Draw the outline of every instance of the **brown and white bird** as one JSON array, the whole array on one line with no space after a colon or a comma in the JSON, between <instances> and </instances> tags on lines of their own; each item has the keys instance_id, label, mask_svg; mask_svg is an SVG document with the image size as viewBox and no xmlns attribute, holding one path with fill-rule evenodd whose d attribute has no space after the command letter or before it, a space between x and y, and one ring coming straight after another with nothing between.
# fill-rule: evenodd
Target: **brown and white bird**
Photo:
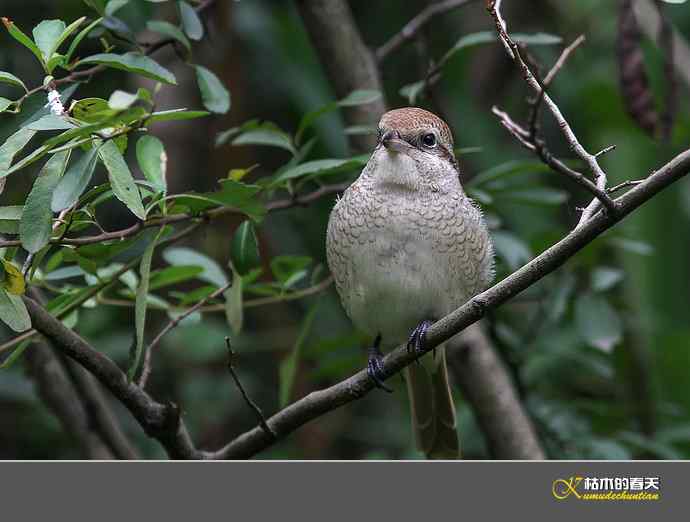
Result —
<instances>
[{"instance_id":1,"label":"brown and white bird","mask_svg":"<svg viewBox=\"0 0 690 522\"><path fill-rule=\"evenodd\" d=\"M493 251L487 227L480 211L463 191L453 150L453 137L445 122L430 112L419 108L402 108L387 112L380 120L378 145L358 178L345 192L331 212L327 235L327 258L344 308L356 326L376 339L369 353L368 374L377 386L385 389L380 344L392 348L407 341L408 349L422 350L427 328L436 320L446 315L486 288L493 277ZM455 409L449 386L444 346L420 360L424 364L407 367L406 379L411 405L413 426L419 450L430 458L457 458L459 454Z\"/></svg>"}]
</instances>

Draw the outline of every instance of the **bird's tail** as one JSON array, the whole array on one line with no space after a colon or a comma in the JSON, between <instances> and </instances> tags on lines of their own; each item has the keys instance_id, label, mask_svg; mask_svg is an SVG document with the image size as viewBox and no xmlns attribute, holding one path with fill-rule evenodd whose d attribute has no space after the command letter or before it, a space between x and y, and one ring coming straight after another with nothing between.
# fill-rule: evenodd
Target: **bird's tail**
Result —
<instances>
[{"instance_id":1,"label":"bird's tail","mask_svg":"<svg viewBox=\"0 0 690 522\"><path fill-rule=\"evenodd\" d=\"M460 448L456 425L456 414L448 379L445 351L445 346L438 346L435 353L420 359L421 365L413 363L407 369L406 379L411 408L412 424L418 449L425 454L428 459L455 459L460 458Z\"/></svg>"}]
</instances>

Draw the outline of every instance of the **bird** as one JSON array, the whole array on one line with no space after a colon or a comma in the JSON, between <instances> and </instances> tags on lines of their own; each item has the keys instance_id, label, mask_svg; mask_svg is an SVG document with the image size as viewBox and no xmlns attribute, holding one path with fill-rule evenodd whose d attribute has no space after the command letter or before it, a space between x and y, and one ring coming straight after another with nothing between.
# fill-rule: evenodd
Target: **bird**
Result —
<instances>
[{"instance_id":1,"label":"bird","mask_svg":"<svg viewBox=\"0 0 690 522\"><path fill-rule=\"evenodd\" d=\"M424 357L426 333L431 324L465 303L488 287L494 276L494 253L489 231L481 210L463 189L451 131L443 120L429 111L413 106L387 111L379 120L377 145L359 176L338 199L329 216L326 238L327 261L344 309L356 327L375 340L368 351L367 374L377 387L390 391L384 381L388 377L383 366L382 347L391 348L403 344L417 353L419 364L408 365L404 374L411 407L412 426L418 450L431 459L454 459L460 457L456 413L449 383L444 344Z\"/></svg>"}]
</instances>

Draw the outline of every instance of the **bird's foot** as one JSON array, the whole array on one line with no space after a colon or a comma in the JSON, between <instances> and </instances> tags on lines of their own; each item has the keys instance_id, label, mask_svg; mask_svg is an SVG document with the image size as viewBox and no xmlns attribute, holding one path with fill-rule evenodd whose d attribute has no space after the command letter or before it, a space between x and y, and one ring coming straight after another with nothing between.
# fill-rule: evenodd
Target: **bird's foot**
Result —
<instances>
[{"instance_id":1,"label":"bird's foot","mask_svg":"<svg viewBox=\"0 0 690 522\"><path fill-rule=\"evenodd\" d=\"M418 357L425 352L426 332L433 323L431 320L422 320L412 332L408 338L407 347L408 352L414 351L417 356L417 363L418 361Z\"/></svg>"},{"instance_id":2,"label":"bird's foot","mask_svg":"<svg viewBox=\"0 0 690 522\"><path fill-rule=\"evenodd\" d=\"M382 365L383 355L380 349L381 337L379 334L375 340L373 345L369 350L367 369L367 373L369 377L374 383L377 388L380 388L392 394L393 390L386 386L383 381L387 378L387 376Z\"/></svg>"}]
</instances>

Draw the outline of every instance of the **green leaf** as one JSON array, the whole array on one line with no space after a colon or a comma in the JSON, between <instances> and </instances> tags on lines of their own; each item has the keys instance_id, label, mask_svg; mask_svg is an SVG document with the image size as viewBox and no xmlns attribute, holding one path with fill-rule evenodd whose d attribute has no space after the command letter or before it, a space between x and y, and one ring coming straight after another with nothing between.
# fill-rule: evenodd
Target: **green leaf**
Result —
<instances>
[{"instance_id":1,"label":"green leaf","mask_svg":"<svg viewBox=\"0 0 690 522\"><path fill-rule=\"evenodd\" d=\"M239 273L233 269L233 281L232 286L223 293L225 304L224 308L227 322L233 334L238 336L241 331L243 323L242 279Z\"/></svg>"},{"instance_id":2,"label":"green leaf","mask_svg":"<svg viewBox=\"0 0 690 522\"><path fill-rule=\"evenodd\" d=\"M206 111L197 111L182 109L175 109L171 110L155 112L147 119L148 123L168 121L174 121L194 119L208 116L210 113Z\"/></svg>"},{"instance_id":3,"label":"green leaf","mask_svg":"<svg viewBox=\"0 0 690 522\"><path fill-rule=\"evenodd\" d=\"M603 266L595 267L591 274L591 283L592 289L596 292L602 292L611 289L624 279L625 273L621 270L616 268Z\"/></svg>"},{"instance_id":4,"label":"green leaf","mask_svg":"<svg viewBox=\"0 0 690 522\"><path fill-rule=\"evenodd\" d=\"M306 130L313 125L316 120L322 116L335 110L338 106L338 102L332 102L305 114L300 121L295 137L295 142L299 144L302 140L303 135Z\"/></svg>"},{"instance_id":5,"label":"green leaf","mask_svg":"<svg viewBox=\"0 0 690 522\"><path fill-rule=\"evenodd\" d=\"M366 164L366 160L359 158L348 158L346 159L325 159L309 161L293 167L282 172L271 182L271 186L275 186L288 180L301 177L307 175L322 175L339 173L360 168Z\"/></svg>"},{"instance_id":6,"label":"green leaf","mask_svg":"<svg viewBox=\"0 0 690 522\"><path fill-rule=\"evenodd\" d=\"M414 105L417 101L420 94L423 90L425 86L426 82L423 80L421 80L404 86L399 90L399 94L403 97L406 98L411 105Z\"/></svg>"},{"instance_id":7,"label":"green leaf","mask_svg":"<svg viewBox=\"0 0 690 522\"><path fill-rule=\"evenodd\" d=\"M191 45L188 39L182 31L176 26L164 21L154 20L146 22L146 26L148 30L162 34L179 42L188 50L191 50Z\"/></svg>"},{"instance_id":8,"label":"green leaf","mask_svg":"<svg viewBox=\"0 0 690 522\"><path fill-rule=\"evenodd\" d=\"M562 43L562 38L558 36L541 32L532 34L516 33L511 35L514 41L517 43L528 45L554 45Z\"/></svg>"},{"instance_id":9,"label":"green leaf","mask_svg":"<svg viewBox=\"0 0 690 522\"><path fill-rule=\"evenodd\" d=\"M7 176L10 172L10 167L14 158L28 143L35 134L36 131L24 128L13 133L0 148L0 178Z\"/></svg>"},{"instance_id":10,"label":"green leaf","mask_svg":"<svg viewBox=\"0 0 690 522\"><path fill-rule=\"evenodd\" d=\"M27 125L25 128L30 130L39 131L45 131L64 130L77 128L76 126L64 117L52 114L48 114L37 120Z\"/></svg>"},{"instance_id":11,"label":"green leaf","mask_svg":"<svg viewBox=\"0 0 690 522\"><path fill-rule=\"evenodd\" d=\"M72 57L78 46L85 37L99 24L104 20L101 16L79 32L75 38L72 41L65 56L65 62L68 63L71 61Z\"/></svg>"},{"instance_id":12,"label":"green leaf","mask_svg":"<svg viewBox=\"0 0 690 522\"><path fill-rule=\"evenodd\" d=\"M134 182L132 175L122 155L113 141L108 141L99 149L98 153L108 172L109 178L114 195L129 208L132 213L140 219L144 220L146 215L138 188Z\"/></svg>"},{"instance_id":13,"label":"green leaf","mask_svg":"<svg viewBox=\"0 0 690 522\"><path fill-rule=\"evenodd\" d=\"M623 332L622 323L617 313L604 298L590 294L584 294L578 298L575 304L575 319L579 334L586 343L609 353L617 343L621 342Z\"/></svg>"},{"instance_id":14,"label":"green leaf","mask_svg":"<svg viewBox=\"0 0 690 522\"><path fill-rule=\"evenodd\" d=\"M493 246L494 245L497 255L504 259L507 265L512 272L531 260L533 256L528 246L525 242L515 235L504 231L495 231L491 233Z\"/></svg>"},{"instance_id":15,"label":"green leaf","mask_svg":"<svg viewBox=\"0 0 690 522\"><path fill-rule=\"evenodd\" d=\"M291 352L282 362L279 369L280 381L280 407L283 408L289 403L293 388L299 360L305 343L311 328L317 309L317 303L311 307L304 320L299 335Z\"/></svg>"},{"instance_id":16,"label":"green leaf","mask_svg":"<svg viewBox=\"0 0 690 522\"><path fill-rule=\"evenodd\" d=\"M61 177L54 190L50 206L53 212L58 212L70 207L76 203L82 193L88 185L96 166L98 157L97 154L98 149L95 147L83 154L79 160Z\"/></svg>"},{"instance_id":17,"label":"green leaf","mask_svg":"<svg viewBox=\"0 0 690 522\"><path fill-rule=\"evenodd\" d=\"M231 243L231 258L234 269L242 275L246 274L252 269L260 265L261 261L259 251L258 242L253 224L249 221L244 221L237 229L233 236Z\"/></svg>"},{"instance_id":18,"label":"green leaf","mask_svg":"<svg viewBox=\"0 0 690 522\"><path fill-rule=\"evenodd\" d=\"M261 187L254 185L250 185L228 179L220 181L221 187L220 191L198 194L189 193L176 198L176 202L182 205L188 206L192 212L197 212L209 208L217 206L225 206L234 208L239 211L244 213L255 221L260 221L266 213L266 209L256 196L261 191Z\"/></svg>"},{"instance_id":19,"label":"green leaf","mask_svg":"<svg viewBox=\"0 0 690 522\"><path fill-rule=\"evenodd\" d=\"M21 356L26 349L31 343L33 339L26 339L17 346L12 352L0 365L0 369L9 369Z\"/></svg>"},{"instance_id":20,"label":"green leaf","mask_svg":"<svg viewBox=\"0 0 690 522\"><path fill-rule=\"evenodd\" d=\"M33 29L33 34L34 40L42 55L44 62L48 62L60 41L60 37L66 29L65 23L61 20L44 20Z\"/></svg>"},{"instance_id":21,"label":"green leaf","mask_svg":"<svg viewBox=\"0 0 690 522\"><path fill-rule=\"evenodd\" d=\"M337 105L341 107L346 107L369 104L381 98L381 92L378 90L356 90L351 92L348 96L338 101Z\"/></svg>"},{"instance_id":22,"label":"green leaf","mask_svg":"<svg viewBox=\"0 0 690 522\"><path fill-rule=\"evenodd\" d=\"M138 163L145 177L155 187L156 191L161 192L165 194L167 190L166 171L167 163L167 155L161 141L156 137L149 135L145 135L138 140L136 148L136 154Z\"/></svg>"},{"instance_id":23,"label":"green leaf","mask_svg":"<svg viewBox=\"0 0 690 522\"><path fill-rule=\"evenodd\" d=\"M32 52L43 66L44 63L41 51L32 40L11 21L7 17L2 17L2 21L8 31L12 37Z\"/></svg>"},{"instance_id":24,"label":"green leaf","mask_svg":"<svg viewBox=\"0 0 690 522\"><path fill-rule=\"evenodd\" d=\"M497 37L495 31L481 31L479 32L462 36L456 43L441 59L438 63L444 64L453 56L461 50L470 48L479 45L497 41ZM517 33L510 35L515 42L528 45L554 45L562 42L562 38L557 36L543 33L529 34Z\"/></svg>"},{"instance_id":25,"label":"green leaf","mask_svg":"<svg viewBox=\"0 0 690 522\"><path fill-rule=\"evenodd\" d=\"M105 14L105 9L107 2L107 0L83 0L84 2L95 10L101 15Z\"/></svg>"},{"instance_id":26,"label":"green leaf","mask_svg":"<svg viewBox=\"0 0 690 522\"><path fill-rule=\"evenodd\" d=\"M644 256L651 256L654 252L654 247L648 243L643 241L620 237L611 237L608 241L611 245L624 251Z\"/></svg>"},{"instance_id":27,"label":"green leaf","mask_svg":"<svg viewBox=\"0 0 690 522\"><path fill-rule=\"evenodd\" d=\"M10 294L4 289L0 287L0 321L4 322L9 328L16 332L22 332L31 329L31 321L27 310L21 297L17 295Z\"/></svg>"},{"instance_id":28,"label":"green leaf","mask_svg":"<svg viewBox=\"0 0 690 522\"><path fill-rule=\"evenodd\" d=\"M178 3L183 28L185 33L193 40L202 40L204 33L203 25L196 11L187 2L180 0Z\"/></svg>"},{"instance_id":29,"label":"green leaf","mask_svg":"<svg viewBox=\"0 0 690 522\"><path fill-rule=\"evenodd\" d=\"M227 284L227 277L218 263L208 257L189 248L181 247L175 247L164 250L163 257L169 264L177 266L197 266L203 268L203 272L197 278L216 285L217 287L221 287Z\"/></svg>"},{"instance_id":30,"label":"green leaf","mask_svg":"<svg viewBox=\"0 0 690 522\"><path fill-rule=\"evenodd\" d=\"M211 70L199 65L195 66L197 81L201 93L204 106L210 111L215 113L224 114L228 112L230 108L230 94L217 76Z\"/></svg>"},{"instance_id":31,"label":"green leaf","mask_svg":"<svg viewBox=\"0 0 690 522\"><path fill-rule=\"evenodd\" d=\"M105 8L104 14L108 16L112 16L121 8L128 4L130 0L109 0Z\"/></svg>"},{"instance_id":32,"label":"green leaf","mask_svg":"<svg viewBox=\"0 0 690 522\"><path fill-rule=\"evenodd\" d=\"M511 160L495 166L487 170L481 172L474 176L466 185L473 187L484 185L495 181L519 175L545 172L549 172L550 168L542 163L535 161Z\"/></svg>"},{"instance_id":33,"label":"green leaf","mask_svg":"<svg viewBox=\"0 0 690 522\"><path fill-rule=\"evenodd\" d=\"M0 71L0 83L5 83L22 87L26 92L29 92L22 80L10 73L2 71Z\"/></svg>"},{"instance_id":34,"label":"green leaf","mask_svg":"<svg viewBox=\"0 0 690 522\"><path fill-rule=\"evenodd\" d=\"M100 122L116 113L110 107L108 101L100 98L85 98L75 102L71 109L71 114L73 118L86 123L93 124Z\"/></svg>"},{"instance_id":35,"label":"green leaf","mask_svg":"<svg viewBox=\"0 0 690 522\"><path fill-rule=\"evenodd\" d=\"M0 97L0 113L4 112L13 102L10 100L3 97Z\"/></svg>"},{"instance_id":36,"label":"green leaf","mask_svg":"<svg viewBox=\"0 0 690 522\"><path fill-rule=\"evenodd\" d=\"M254 120L239 127L234 128L219 134L216 140L216 146L224 145L230 137L236 136L231 142L232 146L247 145L264 145L278 147L286 149L296 156L297 152L289 135L274 124L270 122L258 122Z\"/></svg>"},{"instance_id":37,"label":"green leaf","mask_svg":"<svg viewBox=\"0 0 690 522\"><path fill-rule=\"evenodd\" d=\"M204 272L204 268L197 266L171 266L153 273L150 279L150 286L149 290L151 291L195 278Z\"/></svg>"},{"instance_id":38,"label":"green leaf","mask_svg":"<svg viewBox=\"0 0 690 522\"><path fill-rule=\"evenodd\" d=\"M117 111L121 111L126 109L132 106L139 99L139 95L130 93L120 90L115 90L111 95L108 101L108 107L113 110Z\"/></svg>"},{"instance_id":39,"label":"green leaf","mask_svg":"<svg viewBox=\"0 0 690 522\"><path fill-rule=\"evenodd\" d=\"M513 202L524 204L552 206L561 204L568 200L569 194L562 190L543 187L536 187L527 189L513 189L494 193L496 197L500 196L503 200L509 200Z\"/></svg>"},{"instance_id":40,"label":"green leaf","mask_svg":"<svg viewBox=\"0 0 690 522\"><path fill-rule=\"evenodd\" d=\"M51 201L56 187L67 166L70 154L69 150L55 154L45 164L35 181L32 189L27 198L22 215L19 229L22 245L29 253L36 253L47 245L52 233L52 222Z\"/></svg>"},{"instance_id":41,"label":"green leaf","mask_svg":"<svg viewBox=\"0 0 690 522\"><path fill-rule=\"evenodd\" d=\"M4 288L9 293L15 295L23 295L26 289L26 285L24 277L20 269L12 263L4 258L0 258L0 268L2 271L3 278L0 282L0 287Z\"/></svg>"},{"instance_id":42,"label":"green leaf","mask_svg":"<svg viewBox=\"0 0 690 522\"><path fill-rule=\"evenodd\" d=\"M141 54L131 52L121 55L109 53L103 53L94 55L83 59L79 61L79 65L86 64L101 64L110 67L138 74L164 83L176 85L177 83L174 75L169 71L150 58Z\"/></svg>"},{"instance_id":43,"label":"green leaf","mask_svg":"<svg viewBox=\"0 0 690 522\"><path fill-rule=\"evenodd\" d=\"M271 270L276 280L278 280L283 286L287 286L287 284L290 280L294 280L296 274L302 273L306 274L306 269L313 261L311 257L307 256L290 256L285 255L274 257L270 263Z\"/></svg>"},{"instance_id":44,"label":"green leaf","mask_svg":"<svg viewBox=\"0 0 690 522\"><path fill-rule=\"evenodd\" d=\"M4 206L0 207L0 233L15 234L19 233L19 225L23 209L23 205L17 205L15 206Z\"/></svg>"},{"instance_id":45,"label":"green leaf","mask_svg":"<svg viewBox=\"0 0 690 522\"><path fill-rule=\"evenodd\" d=\"M158 241L165 229L161 228L148 245L145 250L140 262L140 281L136 291L135 308L135 322L136 342L133 360L127 372L128 382L132 381L139 367L144 346L144 337L149 288L151 265L153 254Z\"/></svg>"}]
</instances>

